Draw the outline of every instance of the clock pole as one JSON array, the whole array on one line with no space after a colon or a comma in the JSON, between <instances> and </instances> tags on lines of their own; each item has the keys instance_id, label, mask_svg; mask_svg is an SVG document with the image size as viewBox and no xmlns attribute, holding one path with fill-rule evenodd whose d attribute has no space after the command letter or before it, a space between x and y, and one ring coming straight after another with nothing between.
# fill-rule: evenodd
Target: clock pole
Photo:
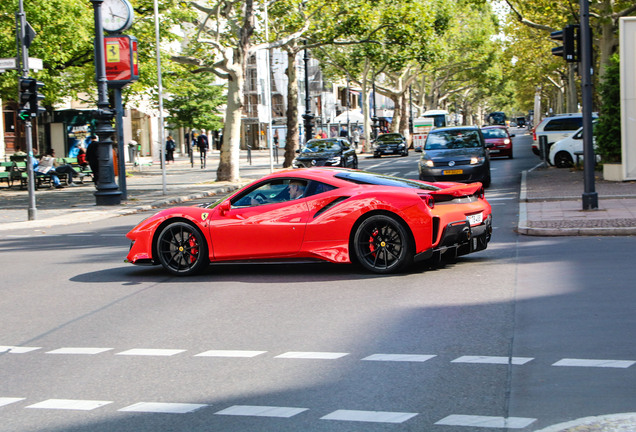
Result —
<instances>
[{"instance_id":1,"label":"clock pole","mask_svg":"<svg viewBox=\"0 0 636 432\"><path fill-rule=\"evenodd\" d=\"M100 140L92 145L98 144L97 156L99 169L95 181L97 191L95 193L96 205L119 205L121 201L121 192L114 180L113 153L112 146L113 142L111 138L115 131L112 125L114 113L109 104L106 73L105 68L103 23L102 19L102 4L104 0L89 0L93 3L94 11L95 35L95 58L96 80L98 89L97 116L97 124L95 132Z\"/></svg>"}]
</instances>

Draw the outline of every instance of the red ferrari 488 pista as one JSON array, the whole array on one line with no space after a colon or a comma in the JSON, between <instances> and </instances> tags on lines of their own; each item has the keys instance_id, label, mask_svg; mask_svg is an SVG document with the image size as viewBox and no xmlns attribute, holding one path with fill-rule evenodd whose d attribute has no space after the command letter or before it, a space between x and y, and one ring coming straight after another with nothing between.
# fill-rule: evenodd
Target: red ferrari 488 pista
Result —
<instances>
[{"instance_id":1,"label":"red ferrari 488 pista","mask_svg":"<svg viewBox=\"0 0 636 432\"><path fill-rule=\"evenodd\" d=\"M371 272L388 273L400 271L416 260L438 258L445 254L462 255L485 249L491 237L492 229L491 207L485 198L482 184L430 183L353 170L334 168L310 168L282 171L266 176L212 204L199 207L176 207L161 211L140 223L126 235L132 242L126 261L135 264L160 264L173 275L189 275L199 272L211 262L284 259L301 260L313 258L338 263L357 263Z\"/></svg>"}]
</instances>

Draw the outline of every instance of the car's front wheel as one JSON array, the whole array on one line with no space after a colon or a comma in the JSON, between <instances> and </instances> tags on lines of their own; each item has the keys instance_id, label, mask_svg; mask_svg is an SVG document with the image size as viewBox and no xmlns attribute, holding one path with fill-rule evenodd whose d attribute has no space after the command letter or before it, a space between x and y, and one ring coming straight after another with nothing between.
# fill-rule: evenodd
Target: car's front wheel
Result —
<instances>
[{"instance_id":1,"label":"car's front wheel","mask_svg":"<svg viewBox=\"0 0 636 432\"><path fill-rule=\"evenodd\" d=\"M188 222L171 222L162 229L157 239L157 244L156 248L159 261L164 268L173 275L183 276L192 275L198 273L209 263L208 250L207 244L204 237L201 232Z\"/></svg>"},{"instance_id":2,"label":"car's front wheel","mask_svg":"<svg viewBox=\"0 0 636 432\"><path fill-rule=\"evenodd\" d=\"M413 248L409 233L402 223L392 216L384 215L373 215L362 222L356 230L353 239L353 252L356 260L366 269L373 272L382 274L400 271L413 261Z\"/></svg>"},{"instance_id":3,"label":"car's front wheel","mask_svg":"<svg viewBox=\"0 0 636 432\"><path fill-rule=\"evenodd\" d=\"M554 165L558 168L567 168L573 166L573 160L569 153L561 151L556 154L554 158Z\"/></svg>"}]
</instances>

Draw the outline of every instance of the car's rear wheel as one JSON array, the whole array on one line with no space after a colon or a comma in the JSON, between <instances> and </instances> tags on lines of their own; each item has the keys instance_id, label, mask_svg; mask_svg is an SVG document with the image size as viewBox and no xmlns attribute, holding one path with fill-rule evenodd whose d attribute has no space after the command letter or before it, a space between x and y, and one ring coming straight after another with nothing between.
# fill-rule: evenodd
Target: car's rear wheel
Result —
<instances>
[{"instance_id":1,"label":"car's rear wheel","mask_svg":"<svg viewBox=\"0 0 636 432\"><path fill-rule=\"evenodd\" d=\"M169 272L174 275L183 276L192 275L198 273L209 263L207 243L202 233L191 224L186 222L173 222L164 227L160 233L157 240L157 256L162 266Z\"/></svg>"},{"instance_id":2,"label":"car's rear wheel","mask_svg":"<svg viewBox=\"0 0 636 432\"><path fill-rule=\"evenodd\" d=\"M365 269L377 273L390 273L399 271L411 263L413 258L413 248L409 234L403 224L393 217L386 215L375 215L366 219L358 226L353 239L353 250L356 259Z\"/></svg>"},{"instance_id":3,"label":"car's rear wheel","mask_svg":"<svg viewBox=\"0 0 636 432\"><path fill-rule=\"evenodd\" d=\"M557 153L554 158L555 166L558 168L567 168L573 166L573 160L569 153L565 152L562 151Z\"/></svg>"}]
</instances>

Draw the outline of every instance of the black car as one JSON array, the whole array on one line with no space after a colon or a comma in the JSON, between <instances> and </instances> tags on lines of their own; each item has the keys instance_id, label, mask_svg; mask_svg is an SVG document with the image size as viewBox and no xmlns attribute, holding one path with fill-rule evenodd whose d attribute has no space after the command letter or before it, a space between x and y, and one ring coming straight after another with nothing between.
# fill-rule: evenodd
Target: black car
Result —
<instances>
[{"instance_id":1,"label":"black car","mask_svg":"<svg viewBox=\"0 0 636 432\"><path fill-rule=\"evenodd\" d=\"M404 156L408 156L408 145L405 137L399 133L389 133L378 136L377 138L373 143L373 157L377 158L384 154L398 154Z\"/></svg>"},{"instance_id":2,"label":"black car","mask_svg":"<svg viewBox=\"0 0 636 432\"><path fill-rule=\"evenodd\" d=\"M478 127L451 127L434 129L428 134L419 164L419 180L438 182L448 181L469 183L474 182L481 182L484 187L489 187L491 182L490 163L488 148L492 147L491 143L487 144L481 131Z\"/></svg>"},{"instance_id":3,"label":"black car","mask_svg":"<svg viewBox=\"0 0 636 432\"><path fill-rule=\"evenodd\" d=\"M314 139L310 140L299 150L297 150L298 156L293 160L293 168L304 168L318 166L333 166L346 167L358 169L358 159L355 150L346 138L328 138L326 139Z\"/></svg>"}]
</instances>

